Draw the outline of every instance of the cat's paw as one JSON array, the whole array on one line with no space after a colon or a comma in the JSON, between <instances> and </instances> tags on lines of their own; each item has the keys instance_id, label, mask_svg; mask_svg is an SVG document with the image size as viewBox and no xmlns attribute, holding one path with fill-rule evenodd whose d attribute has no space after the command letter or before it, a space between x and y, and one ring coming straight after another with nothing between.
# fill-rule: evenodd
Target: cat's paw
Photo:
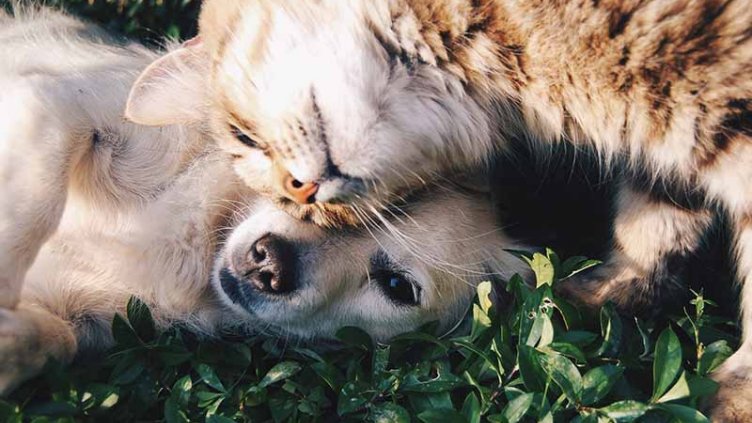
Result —
<instances>
[{"instance_id":1,"label":"cat's paw","mask_svg":"<svg viewBox=\"0 0 752 423\"><path fill-rule=\"evenodd\" d=\"M626 267L621 267L604 265L591 271L578 274L559 282L555 287L557 294L582 306L595 310L609 302L614 304L619 311L631 315L635 314L645 317L651 317L654 313L682 304L687 300L686 289L682 283L678 281L677 275L655 269L647 273Z\"/></svg>"},{"instance_id":2,"label":"cat's paw","mask_svg":"<svg viewBox=\"0 0 752 423\"><path fill-rule=\"evenodd\" d=\"M707 413L713 423L752 422L752 360L752 352L740 350L733 356L713 374L713 378L719 383L719 388L715 396L708 400L707 407Z\"/></svg>"}]
</instances>

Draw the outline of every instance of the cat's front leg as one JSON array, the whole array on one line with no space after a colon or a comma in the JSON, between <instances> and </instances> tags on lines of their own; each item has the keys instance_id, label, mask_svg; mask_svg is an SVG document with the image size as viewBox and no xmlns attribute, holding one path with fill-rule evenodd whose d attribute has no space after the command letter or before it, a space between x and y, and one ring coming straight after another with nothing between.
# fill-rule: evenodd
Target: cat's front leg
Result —
<instances>
[{"instance_id":1,"label":"cat's front leg","mask_svg":"<svg viewBox=\"0 0 752 423\"><path fill-rule=\"evenodd\" d=\"M752 212L742 212L735 215L737 242L737 265L739 277L743 284L741 294L741 320L743 332L742 346L712 375L714 379L719 382L719 390L714 398L709 401L712 421L724 423L752 421Z\"/></svg>"},{"instance_id":2,"label":"cat's front leg","mask_svg":"<svg viewBox=\"0 0 752 423\"><path fill-rule=\"evenodd\" d=\"M0 309L0 396L7 394L21 383L39 373L50 359L54 359L60 362L66 363L72 360L76 353L77 345L76 337L70 323L42 309L21 303L16 310Z\"/></svg>"},{"instance_id":3,"label":"cat's front leg","mask_svg":"<svg viewBox=\"0 0 752 423\"><path fill-rule=\"evenodd\" d=\"M656 306L687 299L685 280L688 260L699 246L703 235L712 221L711 213L702 206L693 207L682 206L671 200L669 196L650 192L626 181L620 188L617 197L612 250L603 264L589 271L564 281L558 287L561 293L577 302L597 309L607 302L612 302L622 311L628 313L651 314L662 309Z\"/></svg>"}]
</instances>

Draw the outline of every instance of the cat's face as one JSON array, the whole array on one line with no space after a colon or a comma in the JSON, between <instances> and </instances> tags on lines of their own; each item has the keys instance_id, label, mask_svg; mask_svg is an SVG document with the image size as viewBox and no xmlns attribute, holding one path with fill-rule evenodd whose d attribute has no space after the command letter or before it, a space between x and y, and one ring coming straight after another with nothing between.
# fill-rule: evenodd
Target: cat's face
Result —
<instances>
[{"instance_id":1,"label":"cat's face","mask_svg":"<svg viewBox=\"0 0 752 423\"><path fill-rule=\"evenodd\" d=\"M183 123L203 114L220 145L234 154L237 173L252 187L271 196L295 216L306 217L323 226L362 223L360 214L369 214L454 166L479 162L489 145L489 128L483 109L466 93L461 78L436 64L442 59L435 45L422 34L415 17L400 9L399 3L331 0L314 2L260 1L208 1L202 14L201 41L178 50L146 72L132 95L127 116L142 123ZM160 100L187 97L184 107L159 107ZM207 86L190 88L201 79L194 75L204 73ZM263 156L269 165L261 170L257 161Z\"/></svg>"}]
</instances>

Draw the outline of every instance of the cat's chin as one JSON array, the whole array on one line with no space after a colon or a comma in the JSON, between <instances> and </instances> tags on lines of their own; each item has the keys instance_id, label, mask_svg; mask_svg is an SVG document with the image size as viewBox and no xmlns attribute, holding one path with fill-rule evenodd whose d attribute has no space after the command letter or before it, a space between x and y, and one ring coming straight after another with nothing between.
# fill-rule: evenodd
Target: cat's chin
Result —
<instances>
[{"instance_id":1,"label":"cat's chin","mask_svg":"<svg viewBox=\"0 0 752 423\"><path fill-rule=\"evenodd\" d=\"M308 205L301 205L283 197L279 197L274 200L276 206L277 206L292 216L303 221L309 222L321 227L332 228L340 228L359 225L363 224L351 206L347 204L338 204L316 203Z\"/></svg>"}]
</instances>

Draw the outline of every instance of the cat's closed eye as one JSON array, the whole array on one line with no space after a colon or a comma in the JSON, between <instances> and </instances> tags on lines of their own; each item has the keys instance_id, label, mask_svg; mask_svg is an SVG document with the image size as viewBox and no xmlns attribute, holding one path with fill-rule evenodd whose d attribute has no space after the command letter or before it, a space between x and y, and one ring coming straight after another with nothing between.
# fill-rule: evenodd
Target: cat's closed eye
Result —
<instances>
[{"instance_id":1,"label":"cat's closed eye","mask_svg":"<svg viewBox=\"0 0 752 423\"><path fill-rule=\"evenodd\" d=\"M257 148L255 149L262 148L257 141L236 126L231 124L230 127L230 131L235 138L242 143L247 146L251 148Z\"/></svg>"}]
</instances>

